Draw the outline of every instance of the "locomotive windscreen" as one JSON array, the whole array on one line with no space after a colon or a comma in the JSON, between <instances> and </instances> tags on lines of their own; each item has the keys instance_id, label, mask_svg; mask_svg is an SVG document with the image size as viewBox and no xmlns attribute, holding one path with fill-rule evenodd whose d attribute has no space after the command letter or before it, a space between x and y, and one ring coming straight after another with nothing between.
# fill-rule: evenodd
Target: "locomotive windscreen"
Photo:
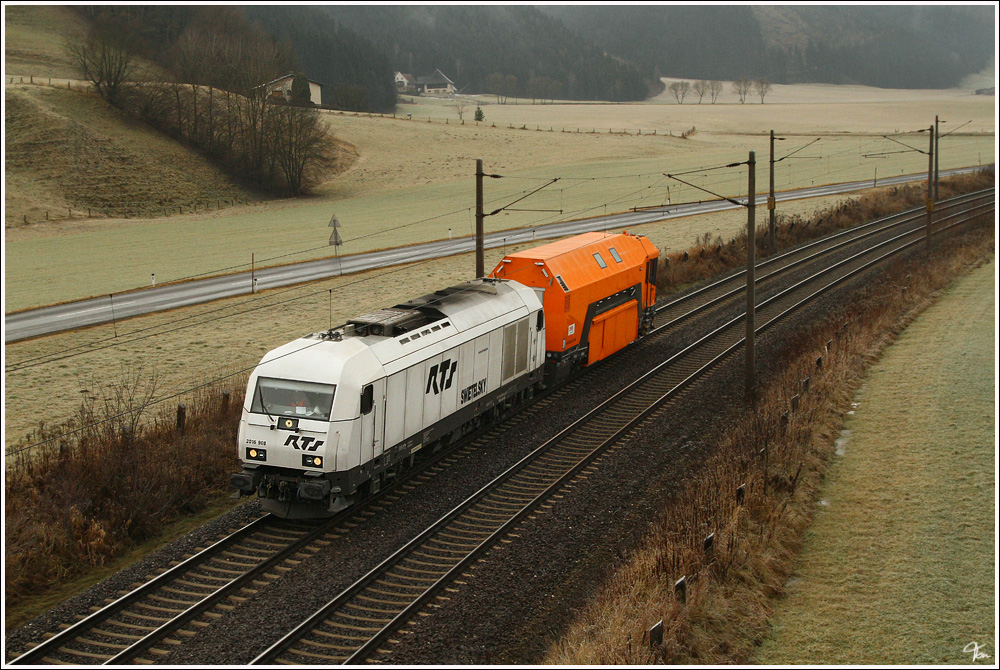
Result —
<instances>
[{"instance_id":1,"label":"locomotive windscreen","mask_svg":"<svg viewBox=\"0 0 1000 670\"><path fill-rule=\"evenodd\" d=\"M301 381L260 377L258 379L251 406L251 412L273 416L284 416L325 421L329 421L336 386L332 385Z\"/></svg>"}]
</instances>

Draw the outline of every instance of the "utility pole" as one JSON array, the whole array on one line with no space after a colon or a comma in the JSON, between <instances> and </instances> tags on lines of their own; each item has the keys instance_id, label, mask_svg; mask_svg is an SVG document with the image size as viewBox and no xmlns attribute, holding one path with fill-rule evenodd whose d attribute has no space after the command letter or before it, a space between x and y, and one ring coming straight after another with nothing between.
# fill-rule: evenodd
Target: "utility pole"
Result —
<instances>
[{"instance_id":1,"label":"utility pole","mask_svg":"<svg viewBox=\"0 0 1000 670\"><path fill-rule=\"evenodd\" d=\"M485 276L484 263L484 228L483 197L483 163L482 159L477 159L476 166L476 277L481 278Z\"/></svg>"},{"instance_id":2,"label":"utility pole","mask_svg":"<svg viewBox=\"0 0 1000 670\"><path fill-rule=\"evenodd\" d=\"M750 151L748 163L749 168L747 205L748 213L747 243L746 330L745 340L746 356L746 398L753 401L755 389L755 245L755 152Z\"/></svg>"},{"instance_id":3,"label":"utility pole","mask_svg":"<svg viewBox=\"0 0 1000 670\"><path fill-rule=\"evenodd\" d=\"M770 132L770 185L768 202L769 216L769 250L771 255L776 254L776 233L775 210L775 177L774 168L775 164L774 153L774 146L775 138L773 128Z\"/></svg>"},{"instance_id":4,"label":"utility pole","mask_svg":"<svg viewBox=\"0 0 1000 670\"><path fill-rule=\"evenodd\" d=\"M935 202L933 197L934 189L933 176L934 178L935 152L935 127L932 125L929 129L930 136L929 141L929 157L928 176L927 199L926 210L927 208L926 225L926 239L929 248L931 242L931 231L933 211Z\"/></svg>"},{"instance_id":5,"label":"utility pole","mask_svg":"<svg viewBox=\"0 0 1000 670\"><path fill-rule=\"evenodd\" d=\"M939 139L940 135L939 130L939 119L937 115L935 116L934 145L934 201L936 202L939 198L939 161L938 157Z\"/></svg>"}]
</instances>

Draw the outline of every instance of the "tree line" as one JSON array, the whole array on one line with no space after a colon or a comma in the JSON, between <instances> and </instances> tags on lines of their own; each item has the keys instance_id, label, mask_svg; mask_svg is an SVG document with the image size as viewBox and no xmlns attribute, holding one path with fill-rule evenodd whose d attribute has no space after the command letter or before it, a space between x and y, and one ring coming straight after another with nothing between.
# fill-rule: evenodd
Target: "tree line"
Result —
<instances>
[{"instance_id":1,"label":"tree line","mask_svg":"<svg viewBox=\"0 0 1000 670\"><path fill-rule=\"evenodd\" d=\"M805 4L776 6L700 5L585 5L543 5L539 8L612 54L632 62L646 77L683 77L712 80L732 80L738 77L765 78L782 84L805 83L860 84L890 88L944 88L958 85L963 76L985 68L995 56L995 14L992 6L850 5Z\"/></svg>"},{"instance_id":2,"label":"tree line","mask_svg":"<svg viewBox=\"0 0 1000 670\"><path fill-rule=\"evenodd\" d=\"M285 47L231 9L223 7L205 8L197 21L188 22L158 60L164 71L148 72L139 67L137 36L144 32L133 14L113 11L97 15L86 38L68 45L69 54L96 91L110 104L199 149L239 179L259 189L298 195L318 181L333 159L333 138L308 99L308 82L301 73L293 80L291 102L266 85L289 71L293 61Z\"/></svg>"},{"instance_id":3,"label":"tree line","mask_svg":"<svg viewBox=\"0 0 1000 670\"><path fill-rule=\"evenodd\" d=\"M497 94L501 100L511 97L545 99L630 101L646 99L653 85L634 65L611 55L569 30L560 22L530 6L388 5L353 5L337 4L323 7L333 19L370 40L386 54L393 69L418 76L440 69L454 82L460 91Z\"/></svg>"},{"instance_id":4,"label":"tree line","mask_svg":"<svg viewBox=\"0 0 1000 670\"><path fill-rule=\"evenodd\" d=\"M707 94L711 103L715 104L724 87L722 81L712 80L698 80L693 83L686 81L679 81L671 83L668 89L673 93L678 104L682 104L689 94L698 95L699 105ZM773 88L772 83L766 78L751 79L743 77L732 81L731 89L739 98L740 103L744 104L751 90L759 97L762 105L766 96Z\"/></svg>"}]
</instances>

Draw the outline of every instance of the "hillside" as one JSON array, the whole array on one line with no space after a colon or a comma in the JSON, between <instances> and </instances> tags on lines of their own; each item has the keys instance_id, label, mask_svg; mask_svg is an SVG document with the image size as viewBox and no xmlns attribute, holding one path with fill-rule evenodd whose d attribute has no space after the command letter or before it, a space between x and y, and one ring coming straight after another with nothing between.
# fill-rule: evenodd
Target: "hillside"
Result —
<instances>
[{"instance_id":1,"label":"hillside","mask_svg":"<svg viewBox=\"0 0 1000 670\"><path fill-rule=\"evenodd\" d=\"M730 80L743 76L768 78L777 83L813 83L858 84L888 88L947 88L956 86L963 77L987 66L995 53L995 8L986 6L829 6L825 5L685 6L634 6L618 7L592 5L584 6L543 6L542 10L615 55L662 76Z\"/></svg>"},{"instance_id":2,"label":"hillside","mask_svg":"<svg viewBox=\"0 0 1000 670\"><path fill-rule=\"evenodd\" d=\"M143 124L132 121L94 95L56 87L9 84L5 88L5 122L6 136L5 169L5 227L44 220L48 211L50 219L66 218L71 207L78 218L91 208L95 216L120 214L126 209L135 215L198 202L215 206L218 200L257 198L252 192L242 188L204 157Z\"/></svg>"},{"instance_id":3,"label":"hillside","mask_svg":"<svg viewBox=\"0 0 1000 670\"><path fill-rule=\"evenodd\" d=\"M4 39L5 43L5 72L9 75L67 78L74 78L78 75L64 48L64 42L68 39L85 35L88 27L87 23L69 8L56 6L28 6L8 5L5 9Z\"/></svg>"},{"instance_id":4,"label":"hillside","mask_svg":"<svg viewBox=\"0 0 1000 670\"><path fill-rule=\"evenodd\" d=\"M589 38L584 39L566 28L563 23L530 6L370 6L331 5L324 8L338 22L371 40L386 53L394 69L417 76L429 74L438 68L451 79L459 90L468 93L496 93L489 84L490 75L505 75L508 95L515 96L586 100L632 101L647 98L652 76L644 77L637 69L595 46Z\"/></svg>"}]
</instances>

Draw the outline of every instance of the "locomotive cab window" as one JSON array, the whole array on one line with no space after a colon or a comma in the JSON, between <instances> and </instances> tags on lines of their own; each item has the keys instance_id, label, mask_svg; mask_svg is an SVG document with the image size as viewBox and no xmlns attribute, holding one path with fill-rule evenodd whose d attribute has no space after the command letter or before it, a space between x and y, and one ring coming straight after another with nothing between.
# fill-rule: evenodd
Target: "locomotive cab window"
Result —
<instances>
[{"instance_id":1,"label":"locomotive cab window","mask_svg":"<svg viewBox=\"0 0 1000 670\"><path fill-rule=\"evenodd\" d=\"M370 384L365 386L362 392L361 399L361 411L362 415L367 415L372 411L374 403L374 392L373 385Z\"/></svg>"},{"instance_id":2,"label":"locomotive cab window","mask_svg":"<svg viewBox=\"0 0 1000 670\"><path fill-rule=\"evenodd\" d=\"M250 412L268 415L272 417L283 416L325 421L329 421L336 388L336 385L283 379L260 377L253 395Z\"/></svg>"},{"instance_id":3,"label":"locomotive cab window","mask_svg":"<svg viewBox=\"0 0 1000 670\"><path fill-rule=\"evenodd\" d=\"M612 256L617 263L623 263L622 259L615 248L610 246L609 250Z\"/></svg>"},{"instance_id":4,"label":"locomotive cab window","mask_svg":"<svg viewBox=\"0 0 1000 670\"><path fill-rule=\"evenodd\" d=\"M599 253L594 253L593 256L597 262L598 264L602 269L607 268L607 265Z\"/></svg>"}]
</instances>

